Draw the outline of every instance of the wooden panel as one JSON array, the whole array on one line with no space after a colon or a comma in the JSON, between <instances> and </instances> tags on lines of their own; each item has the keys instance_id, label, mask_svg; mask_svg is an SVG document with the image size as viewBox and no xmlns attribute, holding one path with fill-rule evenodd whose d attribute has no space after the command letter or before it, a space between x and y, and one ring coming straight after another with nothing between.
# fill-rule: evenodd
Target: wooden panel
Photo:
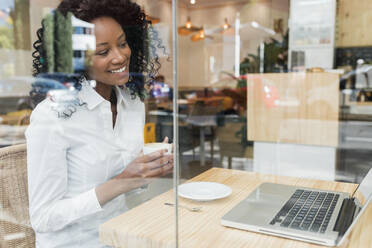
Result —
<instances>
[{"instance_id":1,"label":"wooden panel","mask_svg":"<svg viewBox=\"0 0 372 248\"><path fill-rule=\"evenodd\" d=\"M266 74L253 74L248 76L248 88L247 92L248 96L247 104L248 118L248 140L268 142L278 142L302 144L306 145L337 146L338 142L339 83L339 75L332 73L270 73Z\"/></svg>"},{"instance_id":2,"label":"wooden panel","mask_svg":"<svg viewBox=\"0 0 372 248\"><path fill-rule=\"evenodd\" d=\"M344 183L279 176L266 175L250 172L217 168L213 168L189 181L209 181L222 183L232 187L232 193L228 198L207 202L196 202L180 198L180 204L190 206L202 206L202 212L190 212L185 209L179 208L179 246L184 248L207 247L221 248L232 247L237 248L242 247L273 247L282 248L286 247L311 248L316 248L321 246L298 241L225 227L220 224L221 217L242 200L260 184L264 182L271 182L345 192L350 193L356 188L355 184ZM175 247L175 221L174 208L163 204L167 202L173 202L173 189L107 222L100 226L100 239L104 244L117 247L128 247L145 248ZM349 242L345 243L343 247L371 247L372 243L370 236L372 229L371 219L372 215L372 209L363 217L364 219L350 237Z\"/></svg>"},{"instance_id":3,"label":"wooden panel","mask_svg":"<svg viewBox=\"0 0 372 248\"><path fill-rule=\"evenodd\" d=\"M337 26L336 45L337 47L368 46L372 46L372 34L370 26L372 22L372 0L338 0Z\"/></svg>"}]
</instances>

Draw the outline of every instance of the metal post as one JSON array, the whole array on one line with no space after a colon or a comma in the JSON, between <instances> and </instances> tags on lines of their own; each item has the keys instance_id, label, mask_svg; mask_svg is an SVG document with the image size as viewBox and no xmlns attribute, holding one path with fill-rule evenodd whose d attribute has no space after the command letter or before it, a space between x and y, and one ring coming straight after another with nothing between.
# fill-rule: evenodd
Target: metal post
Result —
<instances>
[{"instance_id":1,"label":"metal post","mask_svg":"<svg viewBox=\"0 0 372 248\"><path fill-rule=\"evenodd\" d=\"M264 73L264 49L265 45L264 42L261 42L260 45L260 55L259 53L260 63L259 72L262 73Z\"/></svg>"},{"instance_id":2,"label":"metal post","mask_svg":"<svg viewBox=\"0 0 372 248\"><path fill-rule=\"evenodd\" d=\"M240 13L238 12L236 16L235 25L235 47L234 51L235 56L234 67L235 68L234 72L234 76L237 78L241 77L240 76L240 33L239 35L240 27Z\"/></svg>"},{"instance_id":3,"label":"metal post","mask_svg":"<svg viewBox=\"0 0 372 248\"><path fill-rule=\"evenodd\" d=\"M179 147L178 124L178 101L177 103L178 95L178 51L177 47L178 43L177 22L177 18L178 18L177 14L178 0L172 0L172 32L173 54L172 58L173 64L173 136L174 152L173 156L174 160L173 181L174 192L175 206L175 240L176 248L179 248L178 227L179 224L178 219L178 196L179 174Z\"/></svg>"}]
</instances>

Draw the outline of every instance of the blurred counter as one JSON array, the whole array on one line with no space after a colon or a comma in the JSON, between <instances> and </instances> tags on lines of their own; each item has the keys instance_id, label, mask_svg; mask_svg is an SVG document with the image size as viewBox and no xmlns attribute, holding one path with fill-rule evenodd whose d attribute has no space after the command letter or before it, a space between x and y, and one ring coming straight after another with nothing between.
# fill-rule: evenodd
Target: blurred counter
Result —
<instances>
[{"instance_id":1,"label":"blurred counter","mask_svg":"<svg viewBox=\"0 0 372 248\"><path fill-rule=\"evenodd\" d=\"M340 121L354 120L355 121L372 121L372 102L360 102L362 103L357 103L345 105L341 106L340 111Z\"/></svg>"}]
</instances>

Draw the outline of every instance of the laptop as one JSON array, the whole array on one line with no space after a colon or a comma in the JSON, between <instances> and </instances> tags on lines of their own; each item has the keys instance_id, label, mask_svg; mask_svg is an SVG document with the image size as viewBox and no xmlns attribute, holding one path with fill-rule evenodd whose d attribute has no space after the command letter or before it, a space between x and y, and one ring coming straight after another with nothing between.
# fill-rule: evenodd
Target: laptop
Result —
<instances>
[{"instance_id":1,"label":"laptop","mask_svg":"<svg viewBox=\"0 0 372 248\"><path fill-rule=\"evenodd\" d=\"M247 197L222 217L221 224L225 226L272 235L323 245L331 246L340 245L346 238L361 215L372 201L372 168L367 174L361 183L354 191L352 195L342 192L330 191L272 183L264 183L259 186Z\"/></svg>"}]
</instances>

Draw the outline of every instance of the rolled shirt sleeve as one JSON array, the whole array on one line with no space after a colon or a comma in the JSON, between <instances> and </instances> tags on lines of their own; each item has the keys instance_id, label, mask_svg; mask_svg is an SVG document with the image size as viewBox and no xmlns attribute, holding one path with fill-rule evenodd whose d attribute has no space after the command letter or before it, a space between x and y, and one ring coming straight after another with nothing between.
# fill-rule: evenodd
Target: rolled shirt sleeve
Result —
<instances>
[{"instance_id":1,"label":"rolled shirt sleeve","mask_svg":"<svg viewBox=\"0 0 372 248\"><path fill-rule=\"evenodd\" d=\"M44 102L39 104L32 114L30 125L26 131L27 147L28 192L29 198L29 209L31 224L35 231L40 232L51 232L59 230L77 221L81 218L102 211L94 188L70 198L65 197L68 185L66 153L69 148L69 143L63 138L63 125L60 124L65 120L57 117L55 113L50 109L50 105Z\"/></svg>"}]
</instances>

